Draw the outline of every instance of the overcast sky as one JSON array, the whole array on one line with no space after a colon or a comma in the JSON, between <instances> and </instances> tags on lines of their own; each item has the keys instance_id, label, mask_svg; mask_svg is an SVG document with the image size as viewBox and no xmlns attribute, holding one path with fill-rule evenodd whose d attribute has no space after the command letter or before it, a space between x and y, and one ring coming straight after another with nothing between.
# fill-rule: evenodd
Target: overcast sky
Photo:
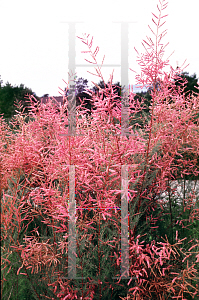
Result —
<instances>
[{"instance_id":1,"label":"overcast sky","mask_svg":"<svg viewBox=\"0 0 199 300\"><path fill-rule=\"evenodd\" d=\"M30 88L39 96L47 93L52 96L59 96L59 87L64 89L65 85L62 79L68 82L68 24L62 22L75 21L85 22L76 25L76 35L82 37L84 32L93 36L93 51L99 45L99 51L96 57L99 65L100 65L105 54L104 64L121 64L121 45L120 35L121 25L113 22L125 21L136 22L129 24L129 67L139 72L139 67L136 61L136 54L134 47L141 53L144 49L141 43L146 36L152 36L147 24L153 26L151 12L157 14L157 6L158 0L103 0L99 1L87 0L78 0L74 1L58 0L54 1L48 0L0 0L0 20L1 36L0 59L0 75L4 85L7 81L14 85L20 85L21 83ZM169 0L168 7L164 12L169 16L165 18L166 22L162 29L168 29L168 34L163 38L164 43L170 42L165 51L165 59L175 50L170 60L171 65L176 69L177 63L181 66L186 58L190 65L185 69L191 76L194 72L199 78L199 44L197 36L199 25L198 17L199 5L199 0L184 1L180 0ZM81 40L76 37L76 64L86 64L85 58L91 60L91 56L80 52L88 50ZM86 72L88 71L96 73L94 68L76 67L77 76L88 79L90 88L92 85L91 80L97 83L101 79ZM121 81L120 67L104 67L101 72L107 82L114 68L113 82ZM129 84L135 84L135 74L129 70Z\"/></svg>"}]
</instances>

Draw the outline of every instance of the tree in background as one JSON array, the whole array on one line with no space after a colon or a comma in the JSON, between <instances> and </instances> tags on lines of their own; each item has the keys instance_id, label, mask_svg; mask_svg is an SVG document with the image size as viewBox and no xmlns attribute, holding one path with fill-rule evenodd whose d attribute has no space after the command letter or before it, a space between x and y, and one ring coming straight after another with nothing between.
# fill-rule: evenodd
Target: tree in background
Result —
<instances>
[{"instance_id":1,"label":"tree in background","mask_svg":"<svg viewBox=\"0 0 199 300\"><path fill-rule=\"evenodd\" d=\"M182 94L184 93L185 97L188 97L192 95L192 94L197 96L197 95L199 92L199 88L198 79L195 72L194 74L189 76L189 72L184 72L180 73L176 72L176 78L172 81L174 81L174 86L176 90ZM158 89L158 86L161 90L161 81L158 81L156 85L156 89ZM147 93L151 93L152 89L153 91L153 86L148 88ZM184 90L180 92L179 87L183 84L184 86ZM177 68L178 70L178 67Z\"/></svg>"},{"instance_id":2,"label":"tree in background","mask_svg":"<svg viewBox=\"0 0 199 300\"><path fill-rule=\"evenodd\" d=\"M100 90L102 91L103 90L104 91L103 96L103 100L107 95L105 91L108 86L107 83L105 88L104 83L105 82L101 81L97 84L91 88L88 87L88 80L81 77L76 81L76 87L75 85L76 91L76 104L78 107L81 103L81 101L84 101L85 105L86 108L90 110L89 111L88 113L91 114L91 108L95 109L94 108L93 102L92 100L92 96L88 94L86 90L89 89L97 96L98 95ZM115 93L118 96L113 98L116 99L113 101L121 101L121 89L122 91L124 87L121 87L120 83L118 82L117 82L113 85ZM68 96L68 90L66 93L66 96ZM65 90L66 92L66 87Z\"/></svg>"},{"instance_id":3,"label":"tree in background","mask_svg":"<svg viewBox=\"0 0 199 300\"><path fill-rule=\"evenodd\" d=\"M189 76L189 72L182 72L181 74L177 74L177 76L175 80L174 81L174 87L179 93L178 89L184 81L184 92L185 97L188 97L192 95L197 95L199 92L199 85L197 81L196 73L192 74L194 75ZM139 124L143 127L144 124L146 119L149 114L149 106L150 108L152 98L151 93L153 89L153 85L147 89L147 92L142 92L136 93L135 100L137 100L141 103L142 102L144 106L144 108L141 112L137 113L138 120L138 124ZM158 81L155 86L156 90L162 89L161 88L161 81ZM171 101L172 103L172 98Z\"/></svg>"},{"instance_id":4,"label":"tree in background","mask_svg":"<svg viewBox=\"0 0 199 300\"><path fill-rule=\"evenodd\" d=\"M3 81L1 79L1 74L0 76L0 88L2 85Z\"/></svg>"},{"instance_id":5,"label":"tree in background","mask_svg":"<svg viewBox=\"0 0 199 300\"><path fill-rule=\"evenodd\" d=\"M20 100L22 104L22 105L25 109L24 112L28 114L29 112L29 101L28 101L26 96L30 94L33 95L38 100L40 99L32 90L26 87L25 88L23 84L20 84L20 86L12 86L8 81L4 86L2 85L3 81L1 79L0 84L0 114L3 114L4 118L9 119L13 117L15 112L16 108L14 104L19 102Z\"/></svg>"},{"instance_id":6,"label":"tree in background","mask_svg":"<svg viewBox=\"0 0 199 300\"><path fill-rule=\"evenodd\" d=\"M115 93L118 97L115 98L118 100L120 100L121 94L122 90L123 92L124 86L122 87L119 81L117 82L114 84L113 83L114 91L117 93ZM102 79L98 84L93 87L92 89L95 93L95 94L99 93L99 91L100 89L105 91L106 88L108 88L108 84L107 83L105 87L103 80L102 82ZM104 99L106 95L104 92L103 99Z\"/></svg>"},{"instance_id":7,"label":"tree in background","mask_svg":"<svg viewBox=\"0 0 199 300\"><path fill-rule=\"evenodd\" d=\"M82 100L84 100L86 104L85 108L89 109L89 116L91 113L91 108L95 110L94 103L93 105L92 96L88 95L86 91L88 87L87 82L88 84L88 80L81 77L76 82L76 105L78 106L80 105ZM150 94L150 90L149 88L147 92L143 92L136 93L135 98L135 100L138 100L144 107L144 109L137 113L137 118L136 122L141 126L143 127L148 115L149 115L149 108L151 101L152 98ZM101 91L103 93L102 97L103 101L107 96L108 98L107 90L108 84L105 86L103 81L101 80L95 85L91 88L90 89L94 94L95 96L99 96ZM113 83L114 93L114 99L112 99L111 103L121 103L121 95L124 89L124 85L122 87L119 81L114 84ZM132 125L132 122L129 124Z\"/></svg>"},{"instance_id":8,"label":"tree in background","mask_svg":"<svg viewBox=\"0 0 199 300\"><path fill-rule=\"evenodd\" d=\"M194 75L189 76L189 72L183 72L177 76L181 77L180 78L175 80L175 84L177 88L180 84L180 82L185 82L185 87L184 91L186 96L191 96L192 93L197 93L199 92L198 87L199 89L198 78L196 77L196 73L192 74Z\"/></svg>"},{"instance_id":9,"label":"tree in background","mask_svg":"<svg viewBox=\"0 0 199 300\"><path fill-rule=\"evenodd\" d=\"M123 89L124 91L124 86L122 87L119 81L117 82L116 83L112 85L114 89L114 95L117 95L115 96L117 97L114 96L114 99L111 99L113 104L113 102L120 102L121 100L121 96ZM108 87L108 85L107 83L105 87L103 80L102 82L102 79L98 84L93 87L92 89L95 94L95 95L99 95L99 91L103 91L103 96L102 100L103 99L108 96L107 92L105 92Z\"/></svg>"},{"instance_id":10,"label":"tree in background","mask_svg":"<svg viewBox=\"0 0 199 300\"><path fill-rule=\"evenodd\" d=\"M82 100L86 108L90 110L88 111L91 111L91 101L89 101L93 98L91 96L87 94L86 89L88 89L88 80L81 77L82 78L78 78L78 80L75 80L75 90L76 102L76 106L82 105L81 104ZM70 90L69 91L66 87L65 89L65 96L69 96ZM90 112L89 113L90 115Z\"/></svg>"},{"instance_id":11,"label":"tree in background","mask_svg":"<svg viewBox=\"0 0 199 300\"><path fill-rule=\"evenodd\" d=\"M147 89L146 93L142 91L136 93L134 99L138 101L144 108L137 113L137 117L135 121L138 124L143 128L147 121L149 116L151 101L152 99L151 92L153 89L153 85ZM76 82L76 105L79 106L83 100L86 108L89 109L88 113L91 114L91 108L95 109L92 101L92 97L86 91L88 88L88 80L81 77ZM189 77L188 72L184 72L179 74L175 81L175 86L177 90L177 88L183 80L188 82L185 82L185 95L188 96L194 93L198 92L197 86L199 87L197 82L197 78L195 73ZM102 98L103 100L108 96L105 91L108 86L107 83L105 88L104 83L102 80L94 86L89 90L93 91L96 96L99 95L100 90L104 92ZM121 85L119 81L113 85L116 97L115 96L113 102L117 102L120 103L121 99L121 94L124 88ZM156 89L161 88L161 82L157 82ZM132 121L129 125L133 125Z\"/></svg>"}]
</instances>

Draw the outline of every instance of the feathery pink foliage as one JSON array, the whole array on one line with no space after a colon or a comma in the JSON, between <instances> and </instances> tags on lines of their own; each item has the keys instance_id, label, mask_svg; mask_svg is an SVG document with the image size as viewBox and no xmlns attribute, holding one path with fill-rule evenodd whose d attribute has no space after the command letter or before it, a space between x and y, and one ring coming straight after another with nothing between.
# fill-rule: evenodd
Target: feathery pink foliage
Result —
<instances>
[{"instance_id":1,"label":"feathery pink foliage","mask_svg":"<svg viewBox=\"0 0 199 300\"><path fill-rule=\"evenodd\" d=\"M164 0L160 0L159 13L153 20L156 26L156 33L150 28L155 37L154 43L149 37L144 46L146 51L138 60L141 70L141 75L136 75L137 83L153 84L152 99L150 110L150 120L142 129L137 124L130 126L130 132L135 133L128 138L116 135L121 133L121 105L117 103L113 106L114 93L112 85L112 76L108 88L104 91L100 91L100 96L93 95L93 101L96 108L92 113L92 117L87 121L82 106L77 108L77 133L83 133L83 136L65 137L59 134L67 134L68 120L64 112L67 106L67 102L57 111L51 100L46 104L35 105L30 96L32 110L31 115L32 119L27 124L20 112L13 123L14 134L0 117L0 151L1 155L0 166L2 205L1 221L2 225L2 240L7 241L10 237L10 242L4 252L8 254L6 258L2 258L3 270L9 263L8 256L13 251L19 254L22 264L17 274L27 274L28 269L36 273L45 268L46 274L43 278L53 290L55 297L62 299L79 299L78 291L70 284L70 280L64 281L62 277L66 270L60 270L56 267L65 260L64 255L68 253L68 229L69 169L69 165L76 165L76 227L85 233L81 236L91 243L92 239L87 233L89 228L93 230L93 237L96 229L93 224L116 218L118 222L114 223L120 233L120 212L115 208L120 205L121 165L129 165L129 202L135 203L134 218L138 217L146 202L148 209L147 216L151 223L151 230L155 229L157 220L149 213L158 206L149 197L152 192L159 194L168 189L168 181L176 178L180 169L181 176L192 174L198 176L197 160L199 151L199 138L198 121L194 120L199 110L199 95L187 98L181 93L183 89L176 91L173 80L176 75L172 67L169 75L162 70L170 62L163 59L164 47L161 41L166 32L160 33L163 18L162 14L168 5ZM184 253L177 235L175 244L171 245L167 239L164 243L152 241L147 245L139 241L140 235L136 236L137 225L131 228L130 243L130 277L136 277L136 285L129 289L130 299L139 300L150 299L155 292L158 299L163 299L171 292L174 299L185 299L184 292L197 296L198 289L193 286L191 291L189 282L197 277L196 264L199 260L198 254L192 259L195 252ZM24 232L24 242L19 245L19 237L22 230L26 230L34 218L42 218L42 222L52 229L54 240L42 240L36 227L28 237ZM188 223L198 219L198 209L194 205L195 195L193 191L184 201L184 210L191 209ZM143 109L134 98L135 94L129 94L131 115L130 121L136 120L137 113ZM86 294L82 292L83 299L94 299L96 285L90 280L87 284ZM96 56L99 50L92 51L92 39L89 43L88 35L83 41L88 47L95 64L97 64ZM175 269L175 260L187 261L187 267L181 271ZM157 170L155 178L146 190L145 182L149 173L153 174ZM97 207L101 211L93 210L92 220L83 210ZM120 263L120 258L115 251L115 265ZM57 274L57 279L49 281L49 276ZM105 243L114 248L115 240ZM187 159L182 155L188 153L193 155ZM158 81L160 85L159 91L154 87ZM164 201L159 200L163 212ZM55 180L59 181L59 187L54 186ZM99 67L97 74L103 80ZM192 242L191 250L198 245ZM107 95L103 101L102 93ZM183 258L178 258L180 252ZM24 273L20 273L23 268Z\"/></svg>"}]
</instances>

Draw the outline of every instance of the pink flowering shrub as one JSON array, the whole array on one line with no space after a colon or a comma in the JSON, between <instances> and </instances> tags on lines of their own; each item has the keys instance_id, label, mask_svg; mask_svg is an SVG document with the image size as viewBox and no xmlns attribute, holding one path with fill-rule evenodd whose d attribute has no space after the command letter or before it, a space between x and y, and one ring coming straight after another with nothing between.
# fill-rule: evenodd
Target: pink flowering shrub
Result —
<instances>
[{"instance_id":1,"label":"pink flowering shrub","mask_svg":"<svg viewBox=\"0 0 199 300\"><path fill-rule=\"evenodd\" d=\"M191 296L198 297L198 234L189 235L189 230L194 231L193 227L199 224L198 197L193 189L184 195L181 206L173 200L177 190L170 187L171 180L182 179L186 181L187 176L198 177L198 159L199 135L197 115L199 111L199 94L186 97L183 93L183 86L176 91L173 80L176 75L173 69L168 74L162 70L170 62L163 60L164 46L160 43L165 32L160 33L162 14L167 5L164 0L160 0L158 8L159 16L154 16L157 29L154 43L150 38L146 43L146 53L137 58L141 68L141 76L137 76L137 83L153 85L149 119L144 120L144 126L139 127L137 113L143 109L143 105L134 99L135 95L132 91L129 96L130 122L130 137L121 136L121 104L114 101L114 91L111 77L109 83L109 87L92 97L95 109L90 117L86 118L83 106L77 107L77 133L83 136L65 136L68 132L68 118L65 113L67 102L61 107L59 113L51 100L46 104L35 104L30 96L32 110L28 123L22 111L11 121L12 129L0 118L0 150L1 154L0 165L0 189L2 201L1 210L2 270L2 294L7 292L7 275L11 272L28 280L32 290L31 299L120 299L132 299L136 300L153 299L186 299ZM121 169L122 165L129 165L129 247L130 259L129 280L125 283L112 279L120 275L121 258L120 253L121 212L116 208L121 206ZM69 205L69 173L71 165L75 166L76 220L77 246L77 277L85 277L77 281L67 278L68 270ZM96 53L91 50L92 45L87 36L81 40L87 45L93 59L97 64ZM161 198L161 194L166 191L168 199ZM102 92L107 96L103 100ZM159 89L155 88L159 81ZM41 282L42 290L38 287Z\"/></svg>"}]
</instances>

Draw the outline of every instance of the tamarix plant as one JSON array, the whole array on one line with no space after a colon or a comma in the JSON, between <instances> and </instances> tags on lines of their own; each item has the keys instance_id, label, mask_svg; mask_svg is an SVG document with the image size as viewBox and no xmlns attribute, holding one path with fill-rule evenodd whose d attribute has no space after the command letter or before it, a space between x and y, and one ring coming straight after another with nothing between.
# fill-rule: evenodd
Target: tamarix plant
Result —
<instances>
[{"instance_id":1,"label":"tamarix plant","mask_svg":"<svg viewBox=\"0 0 199 300\"><path fill-rule=\"evenodd\" d=\"M158 8L159 13L153 21L156 26L155 41L148 39L145 54L139 56L138 61L142 71L140 76L136 76L138 83L153 85L150 115L139 125L138 114L145 107L135 99L135 95L132 90L128 98L130 117L129 136L121 135L121 104L115 101L114 88L111 75L108 87L101 91L98 96L91 92L94 106L90 117L86 117L86 111L81 104L77 109L77 135L72 136L68 135L68 118L66 114L68 97L59 112L50 98L47 104L35 104L33 96L29 97L32 109L28 122L24 121L26 117L20 110L8 127L1 116L0 130L1 134L0 146L1 156L0 162L1 224L2 259L1 292L2 299L119 299L143 300L148 299L195 299L199 296L198 283L199 219L198 196L196 186L199 173L198 162L199 132L198 128L199 94L186 97L183 93L183 84L176 90L173 79L178 76L171 67L169 74L162 70L169 64L169 60L163 60L164 49L161 43L164 33L159 32L167 5L164 0L160 0ZM81 39L88 47L95 64L97 49L93 53L89 35ZM129 266L125 264L121 249L129 246ZM128 216L129 243L122 235L127 216ZM196 183L189 191L185 190L186 182L191 180ZM184 186L183 195L178 195L178 188L183 181ZM77 251L70 257L74 244L71 238L75 238ZM128 212L124 217L122 209L127 200ZM100 69L96 69L99 77L104 81ZM173 181L177 182L176 188L171 187Z\"/></svg>"}]
</instances>

